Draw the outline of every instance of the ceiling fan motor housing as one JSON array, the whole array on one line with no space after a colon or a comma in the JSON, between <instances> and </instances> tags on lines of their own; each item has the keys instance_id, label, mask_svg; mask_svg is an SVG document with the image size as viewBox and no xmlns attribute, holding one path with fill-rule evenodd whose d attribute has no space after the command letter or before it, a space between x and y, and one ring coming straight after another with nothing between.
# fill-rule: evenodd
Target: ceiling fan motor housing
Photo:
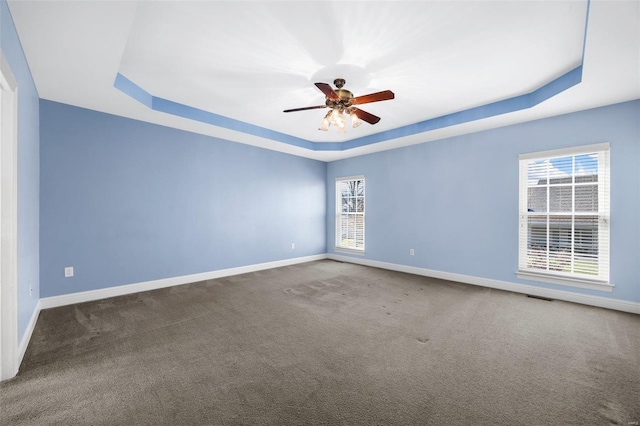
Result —
<instances>
[{"instance_id":1,"label":"ceiling fan motor housing","mask_svg":"<svg viewBox=\"0 0 640 426\"><path fill-rule=\"evenodd\" d=\"M341 88L344 84L345 80L343 79L335 79L334 83L338 89L334 91L336 95L337 95L338 99L331 99L327 97L326 102L326 106L330 108L337 109L343 109L352 106L352 102L353 96L352 92Z\"/></svg>"}]
</instances>

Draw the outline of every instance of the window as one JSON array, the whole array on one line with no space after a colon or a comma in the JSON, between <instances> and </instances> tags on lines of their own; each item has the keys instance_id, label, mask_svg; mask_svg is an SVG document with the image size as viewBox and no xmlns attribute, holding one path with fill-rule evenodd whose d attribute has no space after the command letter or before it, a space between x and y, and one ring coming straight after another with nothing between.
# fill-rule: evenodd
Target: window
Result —
<instances>
[{"instance_id":1,"label":"window","mask_svg":"<svg viewBox=\"0 0 640 426\"><path fill-rule=\"evenodd\" d=\"M364 176L359 176L355 177L341 178L336 179L336 248L341 249L353 250L364 253L365 244L364 236L365 222L365 181Z\"/></svg>"},{"instance_id":2,"label":"window","mask_svg":"<svg viewBox=\"0 0 640 426\"><path fill-rule=\"evenodd\" d=\"M600 144L575 148L520 155L519 269L517 277L560 284L611 291L609 281L609 144Z\"/></svg>"}]
</instances>

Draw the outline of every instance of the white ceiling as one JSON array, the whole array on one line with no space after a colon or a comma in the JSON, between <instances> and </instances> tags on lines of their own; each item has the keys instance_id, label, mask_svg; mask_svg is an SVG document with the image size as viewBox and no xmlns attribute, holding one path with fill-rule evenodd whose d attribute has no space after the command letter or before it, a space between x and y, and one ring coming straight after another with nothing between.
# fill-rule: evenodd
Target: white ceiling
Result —
<instances>
[{"instance_id":1,"label":"white ceiling","mask_svg":"<svg viewBox=\"0 0 640 426\"><path fill-rule=\"evenodd\" d=\"M383 2L313 1L286 2L260 1L11 1L9 7L41 98L326 161L353 156L614 103L640 98L640 1L577 0L567 1L400 1ZM344 142L531 92L583 63L582 82L532 108L342 151L317 151L153 110L113 87L118 72L151 95L313 142ZM325 112L314 110L284 114L283 109L324 104L324 96L312 83L331 82L339 76L347 80L346 88L356 96L389 89L397 95L394 100L364 105L360 108L383 118L376 126L366 123L343 134L316 130ZM589 16L585 40L587 9Z\"/></svg>"}]
</instances>

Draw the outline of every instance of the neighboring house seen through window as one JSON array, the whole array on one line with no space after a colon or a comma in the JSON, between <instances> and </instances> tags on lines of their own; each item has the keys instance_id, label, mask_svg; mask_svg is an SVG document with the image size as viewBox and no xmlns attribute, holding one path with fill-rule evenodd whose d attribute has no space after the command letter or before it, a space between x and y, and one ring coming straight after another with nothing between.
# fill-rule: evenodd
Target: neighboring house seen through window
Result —
<instances>
[{"instance_id":1,"label":"neighboring house seen through window","mask_svg":"<svg viewBox=\"0 0 640 426\"><path fill-rule=\"evenodd\" d=\"M365 181L364 176L358 176L356 177L340 178L336 179L336 248L340 249L355 250L360 252L364 252L365 244Z\"/></svg>"},{"instance_id":2,"label":"neighboring house seen through window","mask_svg":"<svg viewBox=\"0 0 640 426\"><path fill-rule=\"evenodd\" d=\"M520 155L519 274L521 278L610 291L609 274L609 144L600 144L574 148Z\"/></svg>"}]
</instances>

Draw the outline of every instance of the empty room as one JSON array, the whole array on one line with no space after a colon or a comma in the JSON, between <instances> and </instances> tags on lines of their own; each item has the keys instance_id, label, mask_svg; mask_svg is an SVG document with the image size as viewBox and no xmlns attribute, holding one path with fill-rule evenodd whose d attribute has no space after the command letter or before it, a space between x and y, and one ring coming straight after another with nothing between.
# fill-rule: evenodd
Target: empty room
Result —
<instances>
[{"instance_id":1,"label":"empty room","mask_svg":"<svg viewBox=\"0 0 640 426\"><path fill-rule=\"evenodd\" d=\"M640 0L484 1L122 1L0 0L0 425L640 425Z\"/></svg>"}]
</instances>

